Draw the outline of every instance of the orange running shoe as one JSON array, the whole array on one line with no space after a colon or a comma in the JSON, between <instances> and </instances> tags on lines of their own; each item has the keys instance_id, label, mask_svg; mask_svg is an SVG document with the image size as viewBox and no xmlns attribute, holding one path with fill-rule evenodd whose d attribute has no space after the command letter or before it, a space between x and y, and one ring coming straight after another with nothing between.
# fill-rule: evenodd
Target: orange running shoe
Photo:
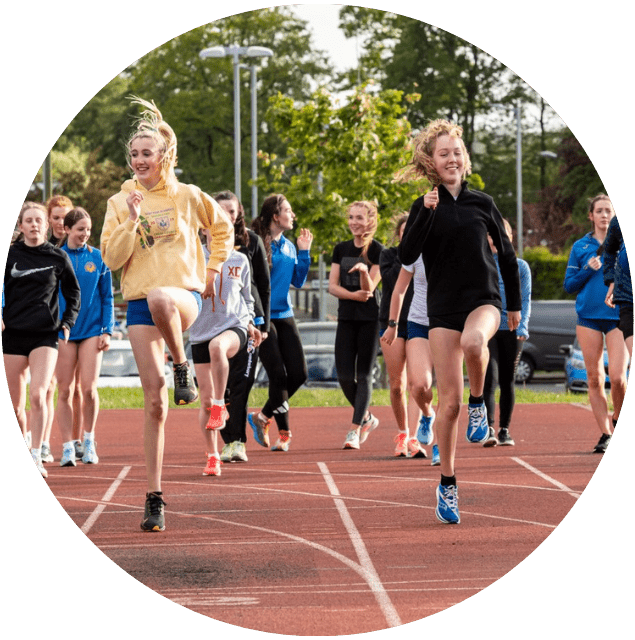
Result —
<instances>
[{"instance_id":1,"label":"orange running shoe","mask_svg":"<svg viewBox=\"0 0 635 640\"><path fill-rule=\"evenodd\" d=\"M225 405L214 405L209 409L210 413L210 416L207 424L205 429L212 430L220 430L224 428L226 421L229 416Z\"/></svg>"},{"instance_id":2,"label":"orange running shoe","mask_svg":"<svg viewBox=\"0 0 635 640\"><path fill-rule=\"evenodd\" d=\"M207 464L203 472L203 475L210 476L221 476L221 465L223 464L219 457L217 457L213 454L209 454L208 457Z\"/></svg>"},{"instance_id":3,"label":"orange running shoe","mask_svg":"<svg viewBox=\"0 0 635 640\"><path fill-rule=\"evenodd\" d=\"M394 453L395 457L408 457L408 448L407 435L405 432L401 432L396 435L395 440L396 446Z\"/></svg>"}]
</instances>

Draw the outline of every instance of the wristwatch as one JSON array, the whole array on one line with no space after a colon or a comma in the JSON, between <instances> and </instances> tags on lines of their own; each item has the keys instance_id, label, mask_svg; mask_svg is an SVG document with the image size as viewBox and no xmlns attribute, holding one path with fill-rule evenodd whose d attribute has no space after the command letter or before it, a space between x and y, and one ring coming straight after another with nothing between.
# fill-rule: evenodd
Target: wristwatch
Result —
<instances>
[{"instance_id":1,"label":"wristwatch","mask_svg":"<svg viewBox=\"0 0 635 640\"><path fill-rule=\"evenodd\" d=\"M388 323L388 327L395 327L397 326L397 322L395 320L391 319L389 319L387 325Z\"/></svg>"}]
</instances>

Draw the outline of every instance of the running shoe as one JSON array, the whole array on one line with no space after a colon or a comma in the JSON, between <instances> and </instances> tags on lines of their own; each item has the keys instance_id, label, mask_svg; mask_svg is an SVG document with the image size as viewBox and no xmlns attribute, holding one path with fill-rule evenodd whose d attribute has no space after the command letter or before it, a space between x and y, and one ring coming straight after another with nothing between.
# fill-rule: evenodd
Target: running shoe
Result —
<instances>
[{"instance_id":1,"label":"running shoe","mask_svg":"<svg viewBox=\"0 0 635 640\"><path fill-rule=\"evenodd\" d=\"M488 438L489 432L489 426L487 420L487 411L484 403L479 404L468 404L468 415L469 419L466 436L467 441L473 443L483 443Z\"/></svg>"},{"instance_id":2,"label":"running shoe","mask_svg":"<svg viewBox=\"0 0 635 640\"><path fill-rule=\"evenodd\" d=\"M92 439L85 439L83 445L84 453L81 459L84 464L96 464L100 461L96 452L96 442Z\"/></svg>"},{"instance_id":3,"label":"running shoe","mask_svg":"<svg viewBox=\"0 0 635 640\"><path fill-rule=\"evenodd\" d=\"M432 455L431 466L440 466L441 463L440 458L439 449L437 444L435 444L432 448Z\"/></svg>"},{"instance_id":4,"label":"running shoe","mask_svg":"<svg viewBox=\"0 0 635 640\"><path fill-rule=\"evenodd\" d=\"M433 426L436 415L434 411L432 411L432 415L428 417L423 415L421 416L416 435L417 440L424 446L430 445L433 441L434 437L433 430Z\"/></svg>"},{"instance_id":5,"label":"running shoe","mask_svg":"<svg viewBox=\"0 0 635 640\"><path fill-rule=\"evenodd\" d=\"M32 449L31 452L34 461L38 470L44 478L48 478L48 473L44 467L42 462L41 455L41 450L37 450Z\"/></svg>"},{"instance_id":6,"label":"running shoe","mask_svg":"<svg viewBox=\"0 0 635 640\"><path fill-rule=\"evenodd\" d=\"M204 470L202 475L211 476L221 476L221 466L223 463L220 458L212 454L208 455L207 464Z\"/></svg>"},{"instance_id":7,"label":"running shoe","mask_svg":"<svg viewBox=\"0 0 635 640\"><path fill-rule=\"evenodd\" d=\"M285 452L289 450L290 443L292 436L291 432L287 430L279 430L279 436L275 444L271 448L272 451L283 451Z\"/></svg>"},{"instance_id":8,"label":"running shoe","mask_svg":"<svg viewBox=\"0 0 635 640\"><path fill-rule=\"evenodd\" d=\"M427 458L427 454L416 437L412 437L408 439L408 446L409 456L415 458Z\"/></svg>"},{"instance_id":9,"label":"running shoe","mask_svg":"<svg viewBox=\"0 0 635 640\"><path fill-rule=\"evenodd\" d=\"M60 466L63 467L72 466L76 466L76 452L75 448L74 443L65 443L63 446L63 451L62 456L60 460Z\"/></svg>"},{"instance_id":10,"label":"running shoe","mask_svg":"<svg viewBox=\"0 0 635 640\"><path fill-rule=\"evenodd\" d=\"M224 428L229 415L225 405L213 405L209 408L210 414L209 420L206 425L206 430L220 430Z\"/></svg>"},{"instance_id":11,"label":"running shoe","mask_svg":"<svg viewBox=\"0 0 635 640\"><path fill-rule=\"evenodd\" d=\"M488 429L488 435L484 443L483 444L484 447L493 447L497 445L498 444L498 440L497 440L494 428L490 426Z\"/></svg>"},{"instance_id":12,"label":"running shoe","mask_svg":"<svg viewBox=\"0 0 635 640\"><path fill-rule=\"evenodd\" d=\"M396 444L396 447L394 453L395 457L408 457L408 446L407 435L405 432L401 432L396 435L394 440Z\"/></svg>"},{"instance_id":13,"label":"running shoe","mask_svg":"<svg viewBox=\"0 0 635 640\"><path fill-rule=\"evenodd\" d=\"M43 443L41 449L41 455L43 463L49 463L54 462L54 457L51 451L49 443Z\"/></svg>"},{"instance_id":14,"label":"running shoe","mask_svg":"<svg viewBox=\"0 0 635 640\"><path fill-rule=\"evenodd\" d=\"M441 522L449 524L456 524L460 523L460 517L458 509L458 487L454 485L445 486L439 485L436 490L437 500L437 507L435 512L437 517Z\"/></svg>"},{"instance_id":15,"label":"running shoe","mask_svg":"<svg viewBox=\"0 0 635 640\"><path fill-rule=\"evenodd\" d=\"M595 453L602 453L606 452L608 446L612 435L606 434L602 434L598 443L595 447L593 451Z\"/></svg>"},{"instance_id":16,"label":"running shoe","mask_svg":"<svg viewBox=\"0 0 635 640\"><path fill-rule=\"evenodd\" d=\"M248 413L248 422L252 428L255 441L260 445L264 447L269 447L270 443L268 432L271 424L271 418L263 420L259 418L258 413Z\"/></svg>"},{"instance_id":17,"label":"running shoe","mask_svg":"<svg viewBox=\"0 0 635 640\"><path fill-rule=\"evenodd\" d=\"M234 446L231 460L235 462L247 462L248 458L246 452L246 444L240 441L237 441L233 443Z\"/></svg>"},{"instance_id":18,"label":"running shoe","mask_svg":"<svg viewBox=\"0 0 635 640\"><path fill-rule=\"evenodd\" d=\"M509 430L505 428L500 428L498 435L498 444L501 446L514 446L515 442L509 433Z\"/></svg>"},{"instance_id":19,"label":"running shoe","mask_svg":"<svg viewBox=\"0 0 635 640\"><path fill-rule=\"evenodd\" d=\"M343 449L360 449L360 440L359 431L356 429L351 429L347 434L343 447Z\"/></svg>"},{"instance_id":20,"label":"running shoe","mask_svg":"<svg viewBox=\"0 0 635 640\"><path fill-rule=\"evenodd\" d=\"M160 532L165 530L165 522L164 509L166 504L161 495L154 492L146 493L146 499L144 511L144 518L140 526L142 530L150 532Z\"/></svg>"},{"instance_id":21,"label":"running shoe","mask_svg":"<svg viewBox=\"0 0 635 640\"><path fill-rule=\"evenodd\" d=\"M173 368L174 376L174 403L177 405L186 405L195 402L198 398L198 393L187 361L181 364L175 364Z\"/></svg>"},{"instance_id":22,"label":"running shoe","mask_svg":"<svg viewBox=\"0 0 635 640\"><path fill-rule=\"evenodd\" d=\"M224 445L222 449L220 454L220 458L221 462L231 462L233 458L235 449L236 442L232 442Z\"/></svg>"},{"instance_id":23,"label":"running shoe","mask_svg":"<svg viewBox=\"0 0 635 640\"><path fill-rule=\"evenodd\" d=\"M368 418L363 421L361 427L359 437L359 445L363 444L366 440L371 432L376 429L379 425L379 421L376 417L369 413Z\"/></svg>"},{"instance_id":24,"label":"running shoe","mask_svg":"<svg viewBox=\"0 0 635 640\"><path fill-rule=\"evenodd\" d=\"M76 440L72 442L74 443L75 455L76 459L79 460L83 457L84 453L84 449L83 444L80 440Z\"/></svg>"}]
</instances>

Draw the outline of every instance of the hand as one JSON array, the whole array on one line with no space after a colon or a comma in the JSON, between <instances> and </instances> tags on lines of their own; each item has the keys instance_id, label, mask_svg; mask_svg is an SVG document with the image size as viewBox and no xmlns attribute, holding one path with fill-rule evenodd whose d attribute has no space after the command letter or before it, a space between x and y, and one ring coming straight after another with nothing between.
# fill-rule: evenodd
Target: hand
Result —
<instances>
[{"instance_id":1,"label":"hand","mask_svg":"<svg viewBox=\"0 0 635 640\"><path fill-rule=\"evenodd\" d=\"M110 347L110 343L111 337L109 334L101 334L98 343L98 351L108 351Z\"/></svg>"},{"instance_id":2,"label":"hand","mask_svg":"<svg viewBox=\"0 0 635 640\"><path fill-rule=\"evenodd\" d=\"M615 283L610 283L607 294L605 298L605 304L611 308L615 308L615 305L613 300L614 284Z\"/></svg>"},{"instance_id":3,"label":"hand","mask_svg":"<svg viewBox=\"0 0 635 640\"><path fill-rule=\"evenodd\" d=\"M363 262L358 262L347 272L349 273L358 272L363 273L367 273L369 272L367 264Z\"/></svg>"},{"instance_id":4,"label":"hand","mask_svg":"<svg viewBox=\"0 0 635 640\"><path fill-rule=\"evenodd\" d=\"M248 331L249 339L253 341L253 347L255 348L259 347L262 341L262 335L258 328L256 328L251 322L248 326Z\"/></svg>"},{"instance_id":5,"label":"hand","mask_svg":"<svg viewBox=\"0 0 635 640\"><path fill-rule=\"evenodd\" d=\"M520 323L521 317L521 311L509 311L507 314L507 321L508 327L510 331L515 331L518 327Z\"/></svg>"},{"instance_id":6,"label":"hand","mask_svg":"<svg viewBox=\"0 0 635 640\"><path fill-rule=\"evenodd\" d=\"M262 331L260 331L261 335L261 345L263 341L267 339L268 335L268 332Z\"/></svg>"},{"instance_id":7,"label":"hand","mask_svg":"<svg viewBox=\"0 0 635 640\"><path fill-rule=\"evenodd\" d=\"M368 291L360 289L354 292L350 292L350 299L356 301L361 302L365 302L373 296L373 292Z\"/></svg>"},{"instance_id":8,"label":"hand","mask_svg":"<svg viewBox=\"0 0 635 640\"><path fill-rule=\"evenodd\" d=\"M588 266L594 270L598 271L602 266L602 264L601 259L597 256L593 256L595 257L590 258L587 264Z\"/></svg>"},{"instance_id":9,"label":"hand","mask_svg":"<svg viewBox=\"0 0 635 640\"><path fill-rule=\"evenodd\" d=\"M313 240L313 234L308 229L300 229L300 234L297 240L297 246L299 250L310 250L311 245Z\"/></svg>"},{"instance_id":10,"label":"hand","mask_svg":"<svg viewBox=\"0 0 635 640\"><path fill-rule=\"evenodd\" d=\"M129 211L129 219L134 222L138 221L141 211L141 202L144 200L143 195L140 191L134 190L128 195L126 201Z\"/></svg>"},{"instance_id":11,"label":"hand","mask_svg":"<svg viewBox=\"0 0 635 640\"><path fill-rule=\"evenodd\" d=\"M207 276L206 285L205 289L202 294L202 298L205 299L213 298L215 294L215 281L217 276L219 272L213 269L208 268L206 271Z\"/></svg>"},{"instance_id":12,"label":"hand","mask_svg":"<svg viewBox=\"0 0 635 640\"><path fill-rule=\"evenodd\" d=\"M438 204L439 201L438 188L434 186L434 189L424 195L424 207L434 210Z\"/></svg>"},{"instance_id":13,"label":"hand","mask_svg":"<svg viewBox=\"0 0 635 640\"><path fill-rule=\"evenodd\" d=\"M63 336L64 334L63 342L66 343L67 343L70 335L70 329L65 325L62 326Z\"/></svg>"},{"instance_id":14,"label":"hand","mask_svg":"<svg viewBox=\"0 0 635 640\"><path fill-rule=\"evenodd\" d=\"M396 327L388 327L385 331L381 338L381 341L390 346L393 342L396 336Z\"/></svg>"}]
</instances>

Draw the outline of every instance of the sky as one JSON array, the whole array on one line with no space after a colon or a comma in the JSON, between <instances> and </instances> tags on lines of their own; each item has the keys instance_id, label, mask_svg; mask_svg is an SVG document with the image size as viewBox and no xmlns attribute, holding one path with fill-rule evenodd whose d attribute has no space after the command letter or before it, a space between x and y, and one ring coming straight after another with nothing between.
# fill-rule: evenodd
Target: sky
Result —
<instances>
[{"instance_id":1,"label":"sky","mask_svg":"<svg viewBox=\"0 0 635 640\"><path fill-rule=\"evenodd\" d=\"M309 4L305 5L294 5L294 11L302 18L309 22L309 28L313 35L314 48L326 51L335 67L339 71L355 67L357 62L357 51L356 40L352 38L348 39L338 27L339 21L339 11L342 5L316 4Z\"/></svg>"}]
</instances>

